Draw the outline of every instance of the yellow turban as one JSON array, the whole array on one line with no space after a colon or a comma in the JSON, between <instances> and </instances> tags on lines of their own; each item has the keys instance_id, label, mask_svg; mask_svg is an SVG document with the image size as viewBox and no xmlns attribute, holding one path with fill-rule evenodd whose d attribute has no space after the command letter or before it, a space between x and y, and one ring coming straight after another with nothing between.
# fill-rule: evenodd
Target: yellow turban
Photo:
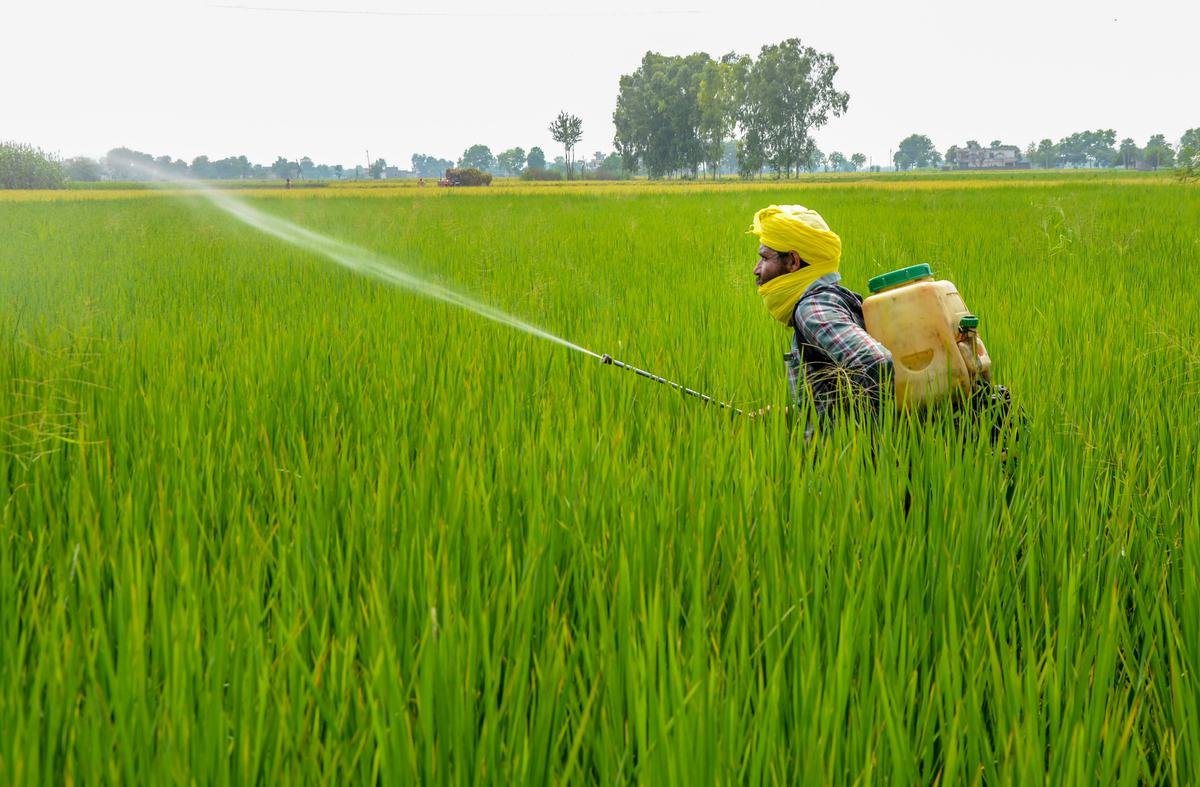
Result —
<instances>
[{"instance_id":1,"label":"yellow turban","mask_svg":"<svg viewBox=\"0 0 1200 787\"><path fill-rule=\"evenodd\" d=\"M755 215L749 232L758 235L762 244L778 252L795 252L806 262L812 265L837 264L841 255L841 238L830 230L826 222L817 212L800 205L772 205L758 211Z\"/></svg>"},{"instance_id":2,"label":"yellow turban","mask_svg":"<svg viewBox=\"0 0 1200 787\"><path fill-rule=\"evenodd\" d=\"M785 326L790 325L795 307L804 291L820 277L837 271L841 254L841 242L839 236L830 230L823 218L816 212L799 205L772 206L757 211L749 232L758 235L762 245L781 253L796 252L807 265L796 271L776 277L760 287L759 292L772 315Z\"/></svg>"}]
</instances>

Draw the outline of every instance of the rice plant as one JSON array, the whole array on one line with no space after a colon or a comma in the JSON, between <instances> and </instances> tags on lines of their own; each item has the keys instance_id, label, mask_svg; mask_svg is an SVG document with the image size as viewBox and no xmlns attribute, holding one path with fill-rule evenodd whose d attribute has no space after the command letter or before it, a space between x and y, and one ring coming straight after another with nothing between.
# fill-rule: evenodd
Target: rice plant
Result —
<instances>
[{"instance_id":1,"label":"rice plant","mask_svg":"<svg viewBox=\"0 0 1200 787\"><path fill-rule=\"evenodd\" d=\"M984 432L888 414L877 425L844 422L807 445L783 418L743 419L559 346L357 274L245 226L191 194L102 190L0 202L0 783L765 784L1190 784L1200 778L1200 558L1193 547L1200 525L1200 307L1193 296L1200 253L1200 191L1161 180L956 178L924 182L495 187L487 191L334 188L243 194L257 209L365 248L598 353L606 353L744 408L787 402L781 354L790 337L765 311L751 279L756 241L743 234L756 207L793 201L817 207L843 238L845 283L861 292L869 276L920 261L956 283L977 315L1000 381L1013 389L1029 423L1014 457L1002 462Z\"/></svg>"}]
</instances>

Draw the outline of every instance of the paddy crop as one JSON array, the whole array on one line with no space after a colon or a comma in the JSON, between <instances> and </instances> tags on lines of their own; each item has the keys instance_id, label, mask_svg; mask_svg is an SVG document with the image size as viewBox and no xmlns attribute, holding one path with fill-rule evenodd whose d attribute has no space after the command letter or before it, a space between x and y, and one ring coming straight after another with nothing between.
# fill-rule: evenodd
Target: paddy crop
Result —
<instances>
[{"instance_id":1,"label":"paddy crop","mask_svg":"<svg viewBox=\"0 0 1200 787\"><path fill-rule=\"evenodd\" d=\"M800 201L820 210L843 238L845 283L861 292L868 276L920 261L956 283L977 315L1000 381L1014 390L1029 422L1015 459L1002 464L982 435L893 417L868 431L848 422L808 445L779 418L742 420L562 347L349 271L238 223L194 195L96 190L83 199L0 200L0 783L234 783L1085 783L1194 782L1200 774L1200 561L1193 546L1200 530L1200 308L1193 294L1200 253L1200 191L1162 180L1017 182L962 178L882 187L851 183L571 188L267 190L238 195L260 210L368 250L567 339L747 408L786 402L785 333L767 314L753 288L754 239L743 234L756 207Z\"/></svg>"}]
</instances>

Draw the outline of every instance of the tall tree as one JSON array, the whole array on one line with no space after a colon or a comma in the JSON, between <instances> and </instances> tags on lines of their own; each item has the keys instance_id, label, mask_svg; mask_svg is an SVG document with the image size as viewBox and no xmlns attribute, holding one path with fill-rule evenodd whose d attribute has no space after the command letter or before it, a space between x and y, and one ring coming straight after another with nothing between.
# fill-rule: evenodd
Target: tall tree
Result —
<instances>
[{"instance_id":1,"label":"tall tree","mask_svg":"<svg viewBox=\"0 0 1200 787\"><path fill-rule=\"evenodd\" d=\"M867 157L860 152L858 153L854 153L850 158L851 163L856 171L862 168L867 161Z\"/></svg>"},{"instance_id":2,"label":"tall tree","mask_svg":"<svg viewBox=\"0 0 1200 787\"><path fill-rule=\"evenodd\" d=\"M101 170L99 162L87 157L80 156L68 159L62 162L65 180L89 182L100 180Z\"/></svg>"},{"instance_id":3,"label":"tall tree","mask_svg":"<svg viewBox=\"0 0 1200 787\"><path fill-rule=\"evenodd\" d=\"M504 151L496 156L497 168L504 174L514 176L519 175L525 165L526 159L526 152L520 147L515 147Z\"/></svg>"},{"instance_id":4,"label":"tall tree","mask_svg":"<svg viewBox=\"0 0 1200 787\"><path fill-rule=\"evenodd\" d=\"M832 55L804 46L798 38L790 38L776 45L764 46L750 68L739 120L748 137L750 131L757 131L762 155L777 173L789 174L811 163L816 145L810 134L825 125L830 116L839 117L848 109L849 95L836 89L833 82L839 68Z\"/></svg>"},{"instance_id":5,"label":"tall tree","mask_svg":"<svg viewBox=\"0 0 1200 787\"><path fill-rule=\"evenodd\" d=\"M271 166L272 173L276 179L284 180L296 177L296 165L280 155Z\"/></svg>"},{"instance_id":6,"label":"tall tree","mask_svg":"<svg viewBox=\"0 0 1200 787\"><path fill-rule=\"evenodd\" d=\"M914 167L923 168L940 165L941 157L928 136L916 134L912 134L900 142L897 152L892 156L897 169L906 170Z\"/></svg>"},{"instance_id":7,"label":"tall tree","mask_svg":"<svg viewBox=\"0 0 1200 787\"><path fill-rule=\"evenodd\" d=\"M1178 153L1176 157L1176 172L1181 180L1189 180L1200 177L1200 127L1186 130L1180 141Z\"/></svg>"},{"instance_id":8,"label":"tall tree","mask_svg":"<svg viewBox=\"0 0 1200 787\"><path fill-rule=\"evenodd\" d=\"M488 146L481 144L475 144L467 149L459 160L458 166L463 168L470 167L478 168L483 171L490 171L496 164L496 159L493 155Z\"/></svg>"},{"instance_id":9,"label":"tall tree","mask_svg":"<svg viewBox=\"0 0 1200 787\"><path fill-rule=\"evenodd\" d=\"M411 158L412 169L419 177L442 177L446 169L452 168L454 164L452 161L425 154L413 154Z\"/></svg>"},{"instance_id":10,"label":"tall tree","mask_svg":"<svg viewBox=\"0 0 1200 787\"><path fill-rule=\"evenodd\" d=\"M1141 151L1132 138L1126 138L1121 141L1118 151L1118 162L1125 168L1131 168L1141 159Z\"/></svg>"},{"instance_id":11,"label":"tall tree","mask_svg":"<svg viewBox=\"0 0 1200 787\"><path fill-rule=\"evenodd\" d=\"M703 148L705 162L714 179L718 177L721 161L725 152L725 144L731 137L736 126L739 107L751 61L749 57L728 53L719 61L710 60L703 64L696 98L699 111L698 137Z\"/></svg>"},{"instance_id":12,"label":"tall tree","mask_svg":"<svg viewBox=\"0 0 1200 787\"><path fill-rule=\"evenodd\" d=\"M765 166L765 157L762 140L758 128L752 127L747 129L743 138L737 141L737 159L739 176L743 178L751 178L760 174Z\"/></svg>"},{"instance_id":13,"label":"tall tree","mask_svg":"<svg viewBox=\"0 0 1200 787\"><path fill-rule=\"evenodd\" d=\"M530 149L526 161L527 168L540 169L546 169L546 160L544 152L540 147L535 146Z\"/></svg>"},{"instance_id":14,"label":"tall tree","mask_svg":"<svg viewBox=\"0 0 1200 787\"><path fill-rule=\"evenodd\" d=\"M1034 155L1030 156L1031 163L1040 168L1055 168L1060 162L1061 156L1061 152L1058 145L1048 138L1045 138L1038 143Z\"/></svg>"},{"instance_id":15,"label":"tall tree","mask_svg":"<svg viewBox=\"0 0 1200 787\"><path fill-rule=\"evenodd\" d=\"M1143 159L1155 169L1172 166L1175 158L1175 152L1171 145L1167 142L1164 134L1155 134L1148 141L1143 152Z\"/></svg>"},{"instance_id":16,"label":"tall tree","mask_svg":"<svg viewBox=\"0 0 1200 787\"><path fill-rule=\"evenodd\" d=\"M635 173L642 165L653 179L684 171L696 174L701 163L707 159L701 136L702 119L700 96L706 64L713 62L706 53L696 53L684 57L666 56L647 51L635 73L621 76L616 109L613 116L616 132L614 143L623 160L626 171ZM719 106L723 99L715 88L710 120L714 137L717 133Z\"/></svg>"},{"instance_id":17,"label":"tall tree","mask_svg":"<svg viewBox=\"0 0 1200 787\"><path fill-rule=\"evenodd\" d=\"M573 152L575 145L582 139L582 120L578 117L570 114L563 110L548 127L553 139L564 147L566 172L567 178L571 178L573 163Z\"/></svg>"}]
</instances>

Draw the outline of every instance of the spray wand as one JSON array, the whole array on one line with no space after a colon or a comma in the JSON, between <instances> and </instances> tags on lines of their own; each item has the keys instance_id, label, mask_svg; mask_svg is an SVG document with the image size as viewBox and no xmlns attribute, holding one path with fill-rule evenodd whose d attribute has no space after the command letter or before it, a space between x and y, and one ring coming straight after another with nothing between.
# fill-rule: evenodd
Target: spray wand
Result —
<instances>
[{"instance_id":1,"label":"spray wand","mask_svg":"<svg viewBox=\"0 0 1200 787\"><path fill-rule=\"evenodd\" d=\"M696 397L709 404L714 404L727 409L738 415L744 415L743 411L727 403L723 402L664 378L614 359L608 353L598 356L602 363L631 371L638 375L669 386L685 394Z\"/></svg>"}]
</instances>

